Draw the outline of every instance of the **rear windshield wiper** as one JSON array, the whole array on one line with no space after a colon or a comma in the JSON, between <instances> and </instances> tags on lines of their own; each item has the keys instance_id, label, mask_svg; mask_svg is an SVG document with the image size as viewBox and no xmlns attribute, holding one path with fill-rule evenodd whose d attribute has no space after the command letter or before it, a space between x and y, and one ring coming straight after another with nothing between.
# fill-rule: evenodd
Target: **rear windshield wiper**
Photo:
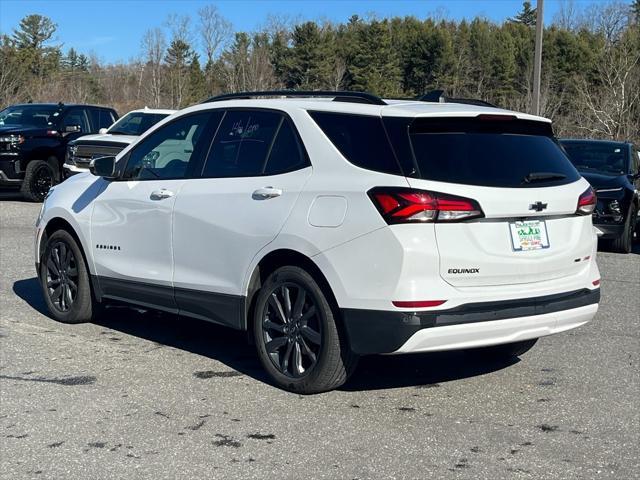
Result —
<instances>
[{"instance_id":1,"label":"rear windshield wiper","mask_svg":"<svg viewBox=\"0 0 640 480\"><path fill-rule=\"evenodd\" d=\"M550 172L533 172L528 174L523 178L521 183L532 183L541 181L552 180L561 180L567 177L566 175L558 173Z\"/></svg>"}]
</instances>

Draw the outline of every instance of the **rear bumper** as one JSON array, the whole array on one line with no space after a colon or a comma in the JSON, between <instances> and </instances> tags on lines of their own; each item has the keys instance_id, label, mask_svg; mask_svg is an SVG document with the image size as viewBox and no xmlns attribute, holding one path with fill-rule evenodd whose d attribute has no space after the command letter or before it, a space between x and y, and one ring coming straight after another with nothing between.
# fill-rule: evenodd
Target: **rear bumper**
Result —
<instances>
[{"instance_id":1,"label":"rear bumper","mask_svg":"<svg viewBox=\"0 0 640 480\"><path fill-rule=\"evenodd\" d=\"M600 296L600 288L592 290L585 289L559 294L522 299L468 304L445 310L413 312L342 309L342 316L352 350L358 354L401 353L469 348L510 342L540 337L576 327L590 320L596 313Z\"/></svg>"}]
</instances>

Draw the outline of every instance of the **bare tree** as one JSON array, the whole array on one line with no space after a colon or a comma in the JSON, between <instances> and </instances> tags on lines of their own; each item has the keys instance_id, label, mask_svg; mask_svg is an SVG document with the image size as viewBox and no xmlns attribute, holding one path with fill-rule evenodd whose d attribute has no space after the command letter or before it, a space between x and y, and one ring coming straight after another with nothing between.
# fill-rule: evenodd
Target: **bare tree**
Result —
<instances>
[{"instance_id":1,"label":"bare tree","mask_svg":"<svg viewBox=\"0 0 640 480\"><path fill-rule=\"evenodd\" d=\"M582 18L581 26L588 28L590 30L603 34L608 43L612 43L618 41L631 20L631 8L629 4L619 0L614 0L610 2L593 3L585 10L585 14Z\"/></svg>"},{"instance_id":2,"label":"bare tree","mask_svg":"<svg viewBox=\"0 0 640 480\"><path fill-rule=\"evenodd\" d=\"M201 38L202 46L206 55L207 63L212 64L219 49L230 39L232 32L232 24L222 16L215 5L208 5L197 10L199 19L198 30Z\"/></svg>"},{"instance_id":3,"label":"bare tree","mask_svg":"<svg viewBox=\"0 0 640 480\"><path fill-rule=\"evenodd\" d=\"M617 44L606 46L601 54L596 67L596 83L590 82L584 77L576 85L581 102L582 120L577 128L587 131L592 136L621 140L636 137L640 132L640 52L634 43L638 41L636 35L624 35Z\"/></svg>"},{"instance_id":4,"label":"bare tree","mask_svg":"<svg viewBox=\"0 0 640 480\"><path fill-rule=\"evenodd\" d=\"M191 18L187 15L181 15L173 13L174 14L169 14L165 23L171 33L171 41L178 40L188 44L190 44L192 39L192 33L190 28L191 24Z\"/></svg>"},{"instance_id":5,"label":"bare tree","mask_svg":"<svg viewBox=\"0 0 640 480\"><path fill-rule=\"evenodd\" d=\"M575 4L575 0L560 0L559 8L554 20L554 24L558 26L559 28L570 31L574 31L578 29L583 21L580 14L577 9Z\"/></svg>"},{"instance_id":6,"label":"bare tree","mask_svg":"<svg viewBox=\"0 0 640 480\"><path fill-rule=\"evenodd\" d=\"M162 62L165 54L166 46L166 38L163 31L158 28L147 30L143 37L142 44L143 53L148 73L148 78L144 85L145 89L149 96L151 105L157 108L160 107L162 99L163 78L162 71L163 67Z\"/></svg>"},{"instance_id":7,"label":"bare tree","mask_svg":"<svg viewBox=\"0 0 640 480\"><path fill-rule=\"evenodd\" d=\"M331 89L336 91L341 90L344 80L345 75L347 71L347 64L345 59L341 57L336 57L330 79L331 83Z\"/></svg>"}]
</instances>

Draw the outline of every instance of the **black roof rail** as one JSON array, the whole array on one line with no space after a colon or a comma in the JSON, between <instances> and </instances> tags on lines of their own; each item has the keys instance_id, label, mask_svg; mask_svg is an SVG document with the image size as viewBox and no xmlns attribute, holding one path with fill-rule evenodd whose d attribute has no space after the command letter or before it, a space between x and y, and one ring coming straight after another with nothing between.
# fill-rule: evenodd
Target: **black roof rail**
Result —
<instances>
[{"instance_id":1,"label":"black roof rail","mask_svg":"<svg viewBox=\"0 0 640 480\"><path fill-rule=\"evenodd\" d=\"M420 101L430 102L445 103L455 103L489 107L495 108L499 108L499 107L486 101L477 99L461 98L450 97L446 95L444 90L438 89L429 92L417 98Z\"/></svg>"},{"instance_id":2,"label":"black roof rail","mask_svg":"<svg viewBox=\"0 0 640 480\"><path fill-rule=\"evenodd\" d=\"M340 91L306 91L284 90L276 90L272 91L241 92L224 94L212 97L202 103L213 102L236 99L247 99L259 97L328 97L333 97L333 101L373 104L374 105L388 105L381 98L372 94L364 92Z\"/></svg>"}]
</instances>

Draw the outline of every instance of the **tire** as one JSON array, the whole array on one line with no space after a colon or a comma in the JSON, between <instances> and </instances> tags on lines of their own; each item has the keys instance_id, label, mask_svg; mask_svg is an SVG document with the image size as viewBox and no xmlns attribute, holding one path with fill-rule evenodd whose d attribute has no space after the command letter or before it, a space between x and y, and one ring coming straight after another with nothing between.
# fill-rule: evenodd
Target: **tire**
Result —
<instances>
[{"instance_id":1,"label":"tire","mask_svg":"<svg viewBox=\"0 0 640 480\"><path fill-rule=\"evenodd\" d=\"M300 267L284 266L270 274L259 292L255 307L252 330L259 359L269 376L277 386L286 390L302 394L318 393L335 389L344 383L355 369L358 357L350 350L344 334L339 330L334 312L325 293L311 275Z\"/></svg>"},{"instance_id":2,"label":"tire","mask_svg":"<svg viewBox=\"0 0 640 480\"><path fill-rule=\"evenodd\" d=\"M56 173L48 162L40 160L35 160L28 163L21 189L21 192L25 199L35 202L42 202L44 199L50 187L56 183Z\"/></svg>"},{"instance_id":3,"label":"tire","mask_svg":"<svg viewBox=\"0 0 640 480\"><path fill-rule=\"evenodd\" d=\"M508 359L514 357L518 357L529 351L537 343L538 338L506 344L496 345L477 349L473 352L482 356L494 359Z\"/></svg>"},{"instance_id":4,"label":"tire","mask_svg":"<svg viewBox=\"0 0 640 480\"><path fill-rule=\"evenodd\" d=\"M620 237L616 238L611 241L611 246L614 251L621 253L630 253L632 249L634 232L635 227L634 223L636 220L637 212L637 208L633 203L628 212L623 231Z\"/></svg>"},{"instance_id":5,"label":"tire","mask_svg":"<svg viewBox=\"0 0 640 480\"><path fill-rule=\"evenodd\" d=\"M82 252L75 238L68 232L64 230L58 230L48 238L39 268L39 278L45 301L51 315L54 319L63 323L73 324L91 321L99 313L101 305L93 299L89 275Z\"/></svg>"}]
</instances>

